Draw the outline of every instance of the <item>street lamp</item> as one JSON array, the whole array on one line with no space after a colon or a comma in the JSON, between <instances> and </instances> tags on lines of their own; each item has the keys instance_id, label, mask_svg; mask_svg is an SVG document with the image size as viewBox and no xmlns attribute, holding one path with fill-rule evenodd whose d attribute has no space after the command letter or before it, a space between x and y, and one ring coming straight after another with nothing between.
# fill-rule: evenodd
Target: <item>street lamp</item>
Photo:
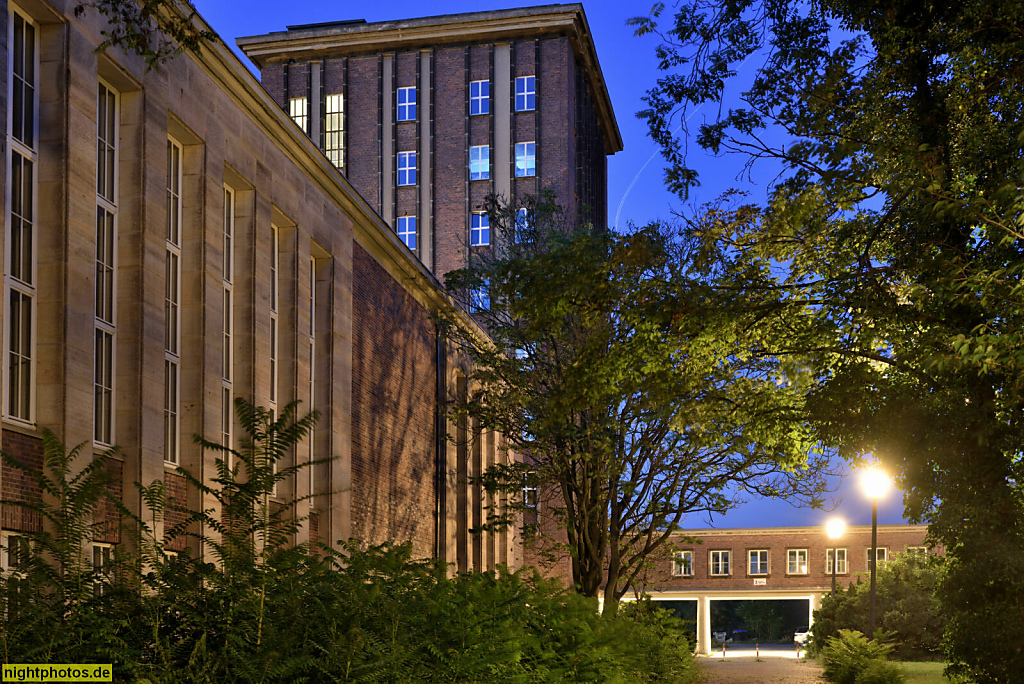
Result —
<instances>
[{"instance_id":1,"label":"street lamp","mask_svg":"<svg viewBox=\"0 0 1024 684\"><path fill-rule=\"evenodd\" d=\"M864 472L861 477L861 486L866 496L872 500L872 548L869 560L870 574L870 629L873 634L876 627L876 577L877 555L877 500L886 495L891 486L890 477L877 467L873 467Z\"/></svg>"},{"instance_id":2,"label":"street lamp","mask_svg":"<svg viewBox=\"0 0 1024 684\"><path fill-rule=\"evenodd\" d=\"M846 525L842 519L835 518L828 521L826 525L826 529L828 537L833 540L837 540L845 533ZM838 557L838 549L833 545L832 554L833 552L832 565L832 597L834 598L836 591L836 577Z\"/></svg>"}]
</instances>

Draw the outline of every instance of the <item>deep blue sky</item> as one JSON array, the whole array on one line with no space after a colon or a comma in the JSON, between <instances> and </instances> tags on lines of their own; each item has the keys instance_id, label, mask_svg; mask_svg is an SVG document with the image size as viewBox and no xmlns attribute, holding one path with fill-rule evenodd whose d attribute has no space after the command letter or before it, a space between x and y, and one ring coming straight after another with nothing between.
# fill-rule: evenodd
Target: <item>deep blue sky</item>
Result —
<instances>
[{"instance_id":1,"label":"deep blue sky","mask_svg":"<svg viewBox=\"0 0 1024 684\"><path fill-rule=\"evenodd\" d=\"M609 158L608 221L623 228L629 223L643 224L656 219L669 220L681 201L664 189L662 182L663 161L635 113L643 108L642 96L658 77L654 38L636 38L625 20L650 10L649 2L629 3L604 0L583 3L624 142L624 150ZM276 0L194 0L199 12L232 48L236 37L262 34L285 29L289 25L362 18L370 22L433 15L502 9L550 3L538 2L475 2L468 0L442 0L432 3L395 0L356 3L321 0L305 0L293 3ZM832 499L839 502L835 513L798 509L782 501L753 501L714 521L716 527L754 527L822 524L834 514L844 518L850 524L870 524L870 506L850 477L845 479ZM766 185L773 177L771 170L755 171L751 179L738 179L743 164L736 157L714 158L690 146L693 163L701 173L702 185L691 198L699 202L711 201L729 187L740 187L749 193L752 200L764 199ZM901 523L900 494L894 493L879 506L880 523ZM707 521L694 519L686 521L685 527L704 527ZM752 75L754 65L740 69L739 80ZM697 124L705 112L697 111L689 123ZM244 63L255 71L253 65L235 48Z\"/></svg>"}]
</instances>

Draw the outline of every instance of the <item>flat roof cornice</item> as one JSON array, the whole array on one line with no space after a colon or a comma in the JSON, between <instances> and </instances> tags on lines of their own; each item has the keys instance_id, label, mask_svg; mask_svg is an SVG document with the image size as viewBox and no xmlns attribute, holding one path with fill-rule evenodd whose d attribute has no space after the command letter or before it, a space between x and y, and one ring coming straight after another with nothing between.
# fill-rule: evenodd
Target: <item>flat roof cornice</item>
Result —
<instances>
[{"instance_id":1,"label":"flat roof cornice","mask_svg":"<svg viewBox=\"0 0 1024 684\"><path fill-rule=\"evenodd\" d=\"M596 50L582 4L550 5L518 9L457 14L382 22L331 24L238 38L235 43L261 69L268 64L291 60L299 61L327 57L421 49L431 47L482 42L507 42L522 38L563 35L569 38L577 59L583 67L602 129L607 153L614 154L622 149L622 140L598 59Z\"/></svg>"}]
</instances>

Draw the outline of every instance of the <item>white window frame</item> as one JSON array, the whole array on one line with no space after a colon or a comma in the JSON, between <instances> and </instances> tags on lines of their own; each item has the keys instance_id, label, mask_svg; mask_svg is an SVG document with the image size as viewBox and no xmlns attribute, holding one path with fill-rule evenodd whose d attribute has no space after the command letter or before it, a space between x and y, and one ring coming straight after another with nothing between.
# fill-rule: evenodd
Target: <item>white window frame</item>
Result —
<instances>
[{"instance_id":1,"label":"white window frame","mask_svg":"<svg viewBox=\"0 0 1024 684\"><path fill-rule=\"evenodd\" d=\"M38 24L11 2L8 6L8 99L7 118L5 230L4 295L4 330L3 415L6 420L33 426L36 418L37 338L38 202L39 79L40 61ZM14 47L14 29L16 15L33 36L32 63L32 100L30 107L32 114L31 144L16 138L13 131ZM27 234L31 242L28 256L28 281L13 275L12 261L13 169L13 162L15 153L31 166L31 173L26 182L31 183L29 217ZM14 350L12 334L13 321L11 299L16 292L28 305L28 338L25 349ZM27 376L19 386L24 399L12 407L11 394L11 358L15 353L23 360L17 365L27 367Z\"/></svg>"},{"instance_id":2,"label":"white window frame","mask_svg":"<svg viewBox=\"0 0 1024 684\"><path fill-rule=\"evenodd\" d=\"M415 85L408 87L398 87L396 94L397 101L396 122L416 121L417 94Z\"/></svg>"},{"instance_id":3,"label":"white window frame","mask_svg":"<svg viewBox=\"0 0 1024 684\"><path fill-rule=\"evenodd\" d=\"M398 218L397 222L396 233L403 243L411 250L416 250L417 246L417 216L403 216Z\"/></svg>"},{"instance_id":4,"label":"white window frame","mask_svg":"<svg viewBox=\"0 0 1024 684\"><path fill-rule=\"evenodd\" d=\"M928 551L928 547L923 545L911 546L907 545L905 549L904 553L914 555L927 556Z\"/></svg>"},{"instance_id":5,"label":"white window frame","mask_svg":"<svg viewBox=\"0 0 1024 684\"><path fill-rule=\"evenodd\" d=\"M305 96L293 97L289 99L289 116L293 121L305 134L309 135L309 115L308 98Z\"/></svg>"},{"instance_id":6,"label":"white window frame","mask_svg":"<svg viewBox=\"0 0 1024 684\"><path fill-rule=\"evenodd\" d=\"M719 550L709 550L708 554L708 577L724 577L731 576L731 550ZM717 566L719 571L715 572Z\"/></svg>"},{"instance_id":7,"label":"white window frame","mask_svg":"<svg viewBox=\"0 0 1024 684\"><path fill-rule=\"evenodd\" d=\"M519 178L536 177L536 145L535 141L523 141L515 144L515 177Z\"/></svg>"},{"instance_id":8,"label":"white window frame","mask_svg":"<svg viewBox=\"0 0 1024 684\"><path fill-rule=\"evenodd\" d=\"M471 146L469 152L469 168L471 181L485 180L489 180L490 174L489 144L480 146Z\"/></svg>"},{"instance_id":9,"label":"white window frame","mask_svg":"<svg viewBox=\"0 0 1024 684\"><path fill-rule=\"evenodd\" d=\"M807 575L809 571L808 554L808 549L804 548L787 549L787 575Z\"/></svg>"},{"instance_id":10,"label":"white window frame","mask_svg":"<svg viewBox=\"0 0 1024 684\"><path fill-rule=\"evenodd\" d=\"M536 107L536 79L535 75L520 76L515 78L515 112L535 111Z\"/></svg>"},{"instance_id":11,"label":"white window frame","mask_svg":"<svg viewBox=\"0 0 1024 684\"><path fill-rule=\"evenodd\" d=\"M118 194L119 174L118 149L120 93L103 80L99 80L97 91L97 202L95 268L95 312L93 439L95 445L110 447L115 443L116 399L116 333L118 214ZM110 169L109 177L101 172L100 159L105 159L105 167ZM101 226L101 217L109 217L109 235L106 226ZM103 134L105 129L109 135L114 140L107 140ZM105 99L106 110L101 109L101 101ZM105 178L109 178L110 187L106 188ZM103 121L102 111L109 116Z\"/></svg>"},{"instance_id":12,"label":"white window frame","mask_svg":"<svg viewBox=\"0 0 1024 684\"><path fill-rule=\"evenodd\" d=\"M680 551L674 552L672 560L671 575L675 577L693 577L693 552L689 550Z\"/></svg>"},{"instance_id":13,"label":"white window frame","mask_svg":"<svg viewBox=\"0 0 1024 684\"><path fill-rule=\"evenodd\" d=\"M879 567L888 561L889 556L888 551L888 547L884 546L878 546L876 549L877 553L876 558L876 563ZM870 546L865 549L866 569L870 571L871 548Z\"/></svg>"},{"instance_id":14,"label":"white window frame","mask_svg":"<svg viewBox=\"0 0 1024 684\"><path fill-rule=\"evenodd\" d=\"M91 565L94 572L94 589L95 593L100 594L104 593L106 587L110 582L110 570L114 560L115 546L109 543L93 541L91 545L92 547L92 554L90 560Z\"/></svg>"},{"instance_id":15,"label":"white window frame","mask_svg":"<svg viewBox=\"0 0 1024 684\"><path fill-rule=\"evenodd\" d=\"M470 307L472 312L486 311L490 310L490 302L489 279L485 279L482 285L470 289Z\"/></svg>"},{"instance_id":16,"label":"white window frame","mask_svg":"<svg viewBox=\"0 0 1024 684\"><path fill-rule=\"evenodd\" d=\"M24 549L26 553L30 553L29 543L30 543L28 536L22 533L14 531L5 531L0 534L0 545L2 548L0 562L0 569L6 575L20 572L22 564L14 565L11 558L11 543L24 544ZM22 540L20 542L11 542L12 539Z\"/></svg>"},{"instance_id":17,"label":"white window frame","mask_svg":"<svg viewBox=\"0 0 1024 684\"><path fill-rule=\"evenodd\" d=\"M344 165L344 97L342 93L327 94L325 101L324 144L324 152L333 165L339 169L343 169Z\"/></svg>"},{"instance_id":18,"label":"white window frame","mask_svg":"<svg viewBox=\"0 0 1024 684\"><path fill-rule=\"evenodd\" d=\"M750 549L748 553L747 571L748 575L757 576L764 576L770 574L770 554L768 549ZM756 572L755 569L754 555L757 554ZM763 564L762 561L762 553L763 555Z\"/></svg>"},{"instance_id":19,"label":"white window frame","mask_svg":"<svg viewBox=\"0 0 1024 684\"><path fill-rule=\"evenodd\" d=\"M169 280L165 285L165 326L173 327L173 331L165 329L164 382L164 459L166 464L180 464L180 395L181 375L180 371L181 355L181 270L183 147L180 142L168 136L167 231L165 238L165 275ZM177 151L177 165L175 169L174 152Z\"/></svg>"},{"instance_id":20,"label":"white window frame","mask_svg":"<svg viewBox=\"0 0 1024 684\"><path fill-rule=\"evenodd\" d=\"M536 481L537 473L534 471L527 471L523 476L522 500L524 508L537 511L539 503L539 489Z\"/></svg>"},{"instance_id":21,"label":"white window frame","mask_svg":"<svg viewBox=\"0 0 1024 684\"><path fill-rule=\"evenodd\" d=\"M846 547L840 547L836 548L828 548L826 551L826 566L825 570L827 575L831 576L833 573L832 569L833 561L833 556L838 560L835 575L845 575L849 573L848 556L848 551Z\"/></svg>"},{"instance_id":22,"label":"white window frame","mask_svg":"<svg viewBox=\"0 0 1024 684\"><path fill-rule=\"evenodd\" d=\"M474 212L471 217L470 238L470 247L482 247L491 245L490 244L489 216L486 212Z\"/></svg>"},{"instance_id":23,"label":"white window frame","mask_svg":"<svg viewBox=\"0 0 1024 684\"><path fill-rule=\"evenodd\" d=\"M489 105L490 103L490 97L489 80L470 81L470 116L486 115L490 113Z\"/></svg>"},{"instance_id":24,"label":"white window frame","mask_svg":"<svg viewBox=\"0 0 1024 684\"><path fill-rule=\"evenodd\" d=\"M397 154L397 186L401 187L410 186L415 186L417 183L417 153L414 151L402 151Z\"/></svg>"}]
</instances>

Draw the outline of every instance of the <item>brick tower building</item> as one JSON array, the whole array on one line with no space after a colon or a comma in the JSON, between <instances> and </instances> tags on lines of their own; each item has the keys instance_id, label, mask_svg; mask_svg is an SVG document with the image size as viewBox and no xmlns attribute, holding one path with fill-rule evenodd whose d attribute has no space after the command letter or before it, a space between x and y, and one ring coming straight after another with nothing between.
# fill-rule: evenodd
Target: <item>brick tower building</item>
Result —
<instances>
[{"instance_id":1,"label":"brick tower building","mask_svg":"<svg viewBox=\"0 0 1024 684\"><path fill-rule=\"evenodd\" d=\"M606 226L606 157L623 147L582 4L569 4L372 23L360 20L288 27L287 31L238 39L238 46L260 67L263 86L419 258L437 277L466 264L471 250L489 246L492 237L482 202L491 192L513 201L549 189L569 219Z\"/></svg>"}]
</instances>

